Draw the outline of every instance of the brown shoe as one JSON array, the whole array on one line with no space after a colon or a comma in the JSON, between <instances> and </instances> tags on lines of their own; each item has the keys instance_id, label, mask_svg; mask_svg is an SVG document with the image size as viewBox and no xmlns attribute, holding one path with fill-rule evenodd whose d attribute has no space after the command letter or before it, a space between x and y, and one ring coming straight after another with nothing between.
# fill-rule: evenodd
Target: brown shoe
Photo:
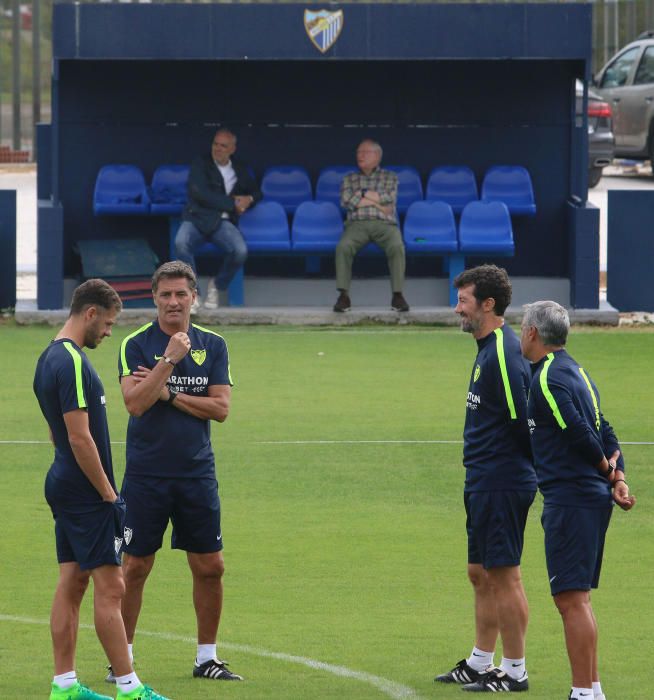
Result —
<instances>
[{"instance_id":1,"label":"brown shoe","mask_svg":"<svg viewBox=\"0 0 654 700\"><path fill-rule=\"evenodd\" d=\"M392 310L400 312L408 312L410 307L401 292L395 292L392 297L391 306Z\"/></svg>"},{"instance_id":2,"label":"brown shoe","mask_svg":"<svg viewBox=\"0 0 654 700\"><path fill-rule=\"evenodd\" d=\"M333 311L341 313L349 311L351 308L351 302L349 296L346 291L341 291L336 303L333 308Z\"/></svg>"}]
</instances>

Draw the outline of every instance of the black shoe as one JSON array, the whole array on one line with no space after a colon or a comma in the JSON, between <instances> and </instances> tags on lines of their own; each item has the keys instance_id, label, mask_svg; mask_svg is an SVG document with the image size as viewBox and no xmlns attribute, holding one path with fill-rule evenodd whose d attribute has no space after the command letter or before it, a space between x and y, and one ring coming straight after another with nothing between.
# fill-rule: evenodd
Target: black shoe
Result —
<instances>
[{"instance_id":1,"label":"black shoe","mask_svg":"<svg viewBox=\"0 0 654 700\"><path fill-rule=\"evenodd\" d=\"M336 303L333 308L333 311L336 312L341 313L349 311L351 308L351 302L349 296L346 291L341 291Z\"/></svg>"},{"instance_id":2,"label":"black shoe","mask_svg":"<svg viewBox=\"0 0 654 700\"><path fill-rule=\"evenodd\" d=\"M493 668L478 681L464 685L462 689L466 691L477 692L518 692L527 691L529 687L527 673L523 674L522 678L516 680L512 678L499 668Z\"/></svg>"},{"instance_id":3,"label":"black shoe","mask_svg":"<svg viewBox=\"0 0 654 700\"><path fill-rule=\"evenodd\" d=\"M467 684L474 683L488 675L488 671L484 671L480 672L475 670L469 666L466 659L463 659L450 671L444 674L439 675L434 678L434 682L448 683Z\"/></svg>"},{"instance_id":4,"label":"black shoe","mask_svg":"<svg viewBox=\"0 0 654 700\"><path fill-rule=\"evenodd\" d=\"M217 659L212 659L200 665L195 662L193 670L193 677L200 678L205 678L217 680L238 681L242 681L243 677L234 673L227 669L227 663Z\"/></svg>"},{"instance_id":5,"label":"black shoe","mask_svg":"<svg viewBox=\"0 0 654 700\"><path fill-rule=\"evenodd\" d=\"M408 303L401 292L395 292L392 297L391 306L392 310L400 312L408 312L410 308Z\"/></svg>"}]
</instances>

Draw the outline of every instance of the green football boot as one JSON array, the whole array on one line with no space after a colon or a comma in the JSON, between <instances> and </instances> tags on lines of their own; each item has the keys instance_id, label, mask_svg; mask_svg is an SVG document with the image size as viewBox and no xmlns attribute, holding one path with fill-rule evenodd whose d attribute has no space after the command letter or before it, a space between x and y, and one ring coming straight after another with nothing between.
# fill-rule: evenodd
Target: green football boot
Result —
<instances>
[{"instance_id":1,"label":"green football boot","mask_svg":"<svg viewBox=\"0 0 654 700\"><path fill-rule=\"evenodd\" d=\"M96 693L94 691L78 682L68 689L61 689L57 684L53 682L50 696L50 700L114 700L109 696L107 696Z\"/></svg>"},{"instance_id":2,"label":"green football boot","mask_svg":"<svg viewBox=\"0 0 654 700\"><path fill-rule=\"evenodd\" d=\"M119 690L115 700L169 700L169 699L159 694L150 687L146 685L141 685L140 687L129 693L123 693Z\"/></svg>"}]
</instances>

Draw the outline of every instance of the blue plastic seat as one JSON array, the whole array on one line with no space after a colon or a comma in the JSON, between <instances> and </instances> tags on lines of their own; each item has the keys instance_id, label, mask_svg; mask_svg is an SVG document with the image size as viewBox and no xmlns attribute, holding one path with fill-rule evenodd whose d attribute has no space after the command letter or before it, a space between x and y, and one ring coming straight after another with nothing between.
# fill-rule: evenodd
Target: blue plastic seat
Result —
<instances>
[{"instance_id":1,"label":"blue plastic seat","mask_svg":"<svg viewBox=\"0 0 654 700\"><path fill-rule=\"evenodd\" d=\"M536 214L536 207L531 179L528 171L522 166L499 165L489 168L484 178L482 185L481 199L488 201L500 201L505 203L512 214L531 215Z\"/></svg>"},{"instance_id":2,"label":"blue plastic seat","mask_svg":"<svg viewBox=\"0 0 654 700\"><path fill-rule=\"evenodd\" d=\"M408 209L402 230L407 253L434 252L450 253L458 251L458 242L454 214L449 204L438 201L419 201L413 203Z\"/></svg>"},{"instance_id":3,"label":"blue plastic seat","mask_svg":"<svg viewBox=\"0 0 654 700\"><path fill-rule=\"evenodd\" d=\"M330 166L321 170L317 179L315 197L316 201L326 201L331 202L340 207L340 188L345 175L358 171L354 166Z\"/></svg>"},{"instance_id":4,"label":"blue plastic seat","mask_svg":"<svg viewBox=\"0 0 654 700\"><path fill-rule=\"evenodd\" d=\"M98 173L95 186L93 202L93 209L95 214L139 215L149 213L150 203L144 176L140 169L134 165L115 164L103 166Z\"/></svg>"},{"instance_id":5,"label":"blue plastic seat","mask_svg":"<svg viewBox=\"0 0 654 700\"><path fill-rule=\"evenodd\" d=\"M251 209L246 211L239 219L239 227L250 251L256 252L260 251L267 252L290 251L290 239L287 214L280 203L272 201L261 201Z\"/></svg>"},{"instance_id":6,"label":"blue plastic seat","mask_svg":"<svg viewBox=\"0 0 654 700\"><path fill-rule=\"evenodd\" d=\"M398 176L398 185L397 210L398 214L404 214L412 203L423 199L423 188L421 179L417 169L411 166L382 166L383 169L395 172Z\"/></svg>"},{"instance_id":7,"label":"blue plastic seat","mask_svg":"<svg viewBox=\"0 0 654 700\"><path fill-rule=\"evenodd\" d=\"M288 213L292 214L303 201L313 200L312 188L308 173L304 168L297 166L277 166L266 169L261 184L261 190L265 199L280 203Z\"/></svg>"},{"instance_id":8,"label":"blue plastic seat","mask_svg":"<svg viewBox=\"0 0 654 700\"><path fill-rule=\"evenodd\" d=\"M515 250L511 220L508 208L504 203L496 201L478 201L469 203L463 210L459 224L459 248L462 253L485 253L507 256L513 255Z\"/></svg>"},{"instance_id":9,"label":"blue plastic seat","mask_svg":"<svg viewBox=\"0 0 654 700\"><path fill-rule=\"evenodd\" d=\"M473 172L468 166L442 166L433 169L428 178L425 200L434 200L448 203L456 214L460 214L467 203L479 199L476 180Z\"/></svg>"},{"instance_id":10,"label":"blue plastic seat","mask_svg":"<svg viewBox=\"0 0 654 700\"><path fill-rule=\"evenodd\" d=\"M187 201L187 184L190 168L186 165L163 165L156 170L153 176L150 190L151 196L151 206L150 210L152 214L171 215L180 215Z\"/></svg>"},{"instance_id":11,"label":"blue plastic seat","mask_svg":"<svg viewBox=\"0 0 654 700\"><path fill-rule=\"evenodd\" d=\"M291 234L293 251L306 252L330 252L334 251L343 231L343 221L340 208L337 204L329 201L310 201L300 204L295 213L293 220Z\"/></svg>"}]
</instances>

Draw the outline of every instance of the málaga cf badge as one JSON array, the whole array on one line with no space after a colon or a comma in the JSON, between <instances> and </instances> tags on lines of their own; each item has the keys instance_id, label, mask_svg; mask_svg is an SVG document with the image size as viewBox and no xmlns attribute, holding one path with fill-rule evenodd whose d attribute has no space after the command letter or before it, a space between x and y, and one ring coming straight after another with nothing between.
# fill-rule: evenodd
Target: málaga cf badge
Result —
<instances>
[{"instance_id":1,"label":"m\u00e1laga cf badge","mask_svg":"<svg viewBox=\"0 0 654 700\"><path fill-rule=\"evenodd\" d=\"M198 365L202 365L206 358L206 348L201 350L191 350L191 357Z\"/></svg>"},{"instance_id":2,"label":"m\u00e1laga cf badge","mask_svg":"<svg viewBox=\"0 0 654 700\"><path fill-rule=\"evenodd\" d=\"M330 12L326 10L315 11L305 10L304 15L304 23L306 31L311 41L321 53L325 53L336 41L341 32L343 25L343 11Z\"/></svg>"}]
</instances>

